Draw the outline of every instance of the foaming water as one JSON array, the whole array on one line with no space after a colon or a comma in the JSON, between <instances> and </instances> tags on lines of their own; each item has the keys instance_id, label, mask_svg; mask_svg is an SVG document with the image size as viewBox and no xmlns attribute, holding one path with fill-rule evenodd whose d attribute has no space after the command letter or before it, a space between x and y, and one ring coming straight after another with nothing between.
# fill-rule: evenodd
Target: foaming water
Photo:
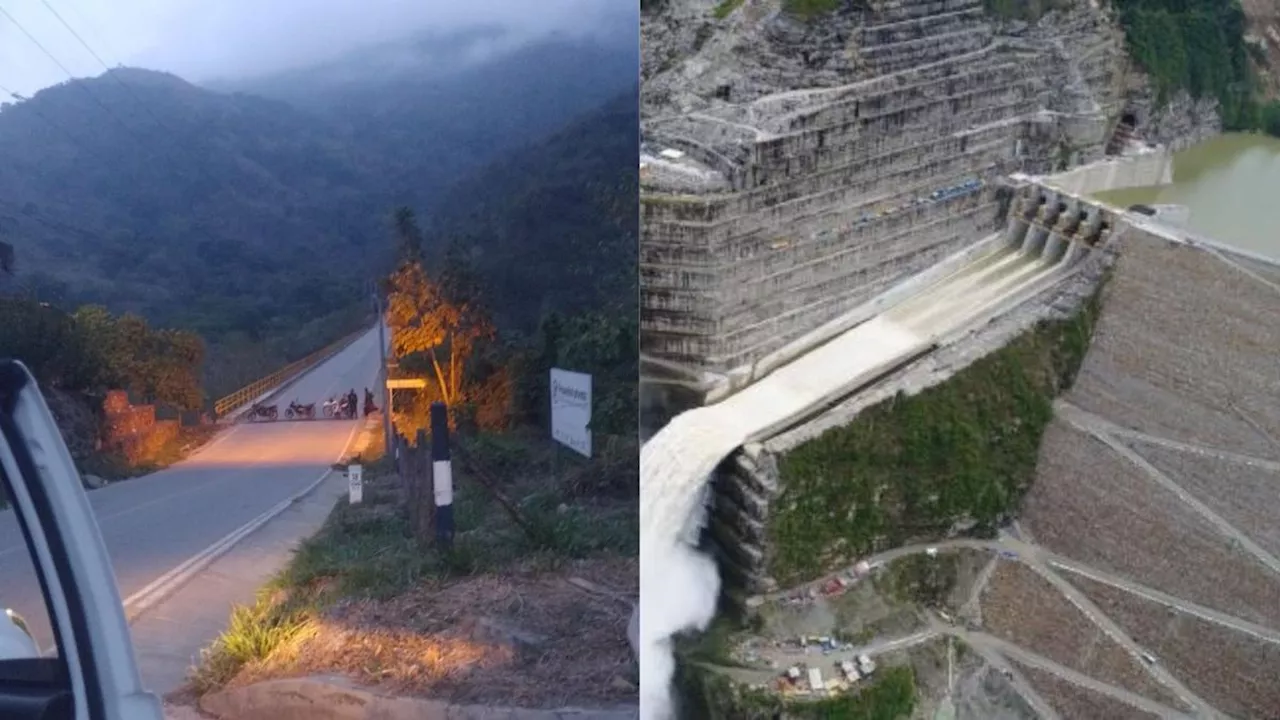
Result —
<instances>
[{"instance_id":1,"label":"foaming water","mask_svg":"<svg viewBox=\"0 0 1280 720\"><path fill-rule=\"evenodd\" d=\"M689 411L677 416L641 448L640 567L640 682L642 720L668 720L675 714L669 688L675 671L672 637L682 632L704 630L714 617L720 588L717 569L713 559L695 549L706 515L707 482L718 463L744 442L748 428L742 423L726 422L718 405Z\"/></svg>"},{"instance_id":2,"label":"foaming water","mask_svg":"<svg viewBox=\"0 0 1280 720\"><path fill-rule=\"evenodd\" d=\"M878 376L929 348L934 339L966 325L1006 300L1042 286L1065 262L1007 248L982 257L891 309L801 357L718 404L681 413L642 446L640 460L640 692L642 720L670 720L676 712L670 690L675 668L672 637L682 632L704 630L715 616L720 584L715 560L697 550L699 532L706 520L708 481L718 465L741 445L787 426L828 401L853 393Z\"/></svg>"}]
</instances>

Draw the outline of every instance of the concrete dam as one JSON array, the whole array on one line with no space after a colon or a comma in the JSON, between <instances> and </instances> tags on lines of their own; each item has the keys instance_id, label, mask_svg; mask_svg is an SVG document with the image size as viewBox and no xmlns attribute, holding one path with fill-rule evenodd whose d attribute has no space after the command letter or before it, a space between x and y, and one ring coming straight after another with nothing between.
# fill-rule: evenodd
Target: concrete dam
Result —
<instances>
[{"instance_id":1,"label":"concrete dam","mask_svg":"<svg viewBox=\"0 0 1280 720\"><path fill-rule=\"evenodd\" d=\"M641 448L641 618L646 650L641 653L641 685L647 707L660 707L671 672L668 638L679 631L705 626L714 612L719 591L714 562L695 553L700 529L710 522L731 595L744 603L749 596L777 590L777 584L766 575L764 527L770 503L778 490L776 475L758 465L760 443L799 425L844 399L868 392L893 373L919 363L995 318L1052 293L1068 280L1084 273L1095 282L1105 249L1120 217L1111 209L1027 177L1014 176L995 193L1008 208L1003 228L866 303L828 337L809 336L810 346L775 368L756 367L763 374L714 403L678 414ZM684 602L678 597L681 580L697 590ZM715 498L708 504L712 478L717 475Z\"/></svg>"},{"instance_id":2,"label":"concrete dam","mask_svg":"<svg viewBox=\"0 0 1280 720\"><path fill-rule=\"evenodd\" d=\"M1100 159L1117 134L1125 107L1120 87L1123 50L1116 33L1095 13L1066 16L1055 37L1039 38L1033 29L1017 37L1000 36L986 21L980 0L896 0L870 3L871 10L856 18L826 18L810 39L776 20L761 20L759 33L770 47L768 67L751 68L750 81L727 79L705 89L713 97L703 105L684 100L668 114L655 109L642 123L641 353L651 390L661 388L663 405L691 407L705 403L712 386L731 382L801 338L1000 229L1006 212L995 186L1014 173L1046 174L1058 164L1075 165ZM856 59L837 54L833 45L841 37L858 48ZM797 54L807 60L796 67L782 64Z\"/></svg>"},{"instance_id":3,"label":"concrete dam","mask_svg":"<svg viewBox=\"0 0 1280 720\"><path fill-rule=\"evenodd\" d=\"M641 451L641 583L641 694L647 717L665 718L672 672L671 635L708 624L715 612L723 573L727 599L740 606L778 587L768 570L767 518L780 490L776 448L841 424L874 402L943 380L1042 318L1067 314L1097 287L1125 214L1084 198L1099 189L1165 183L1172 167L1169 153L1140 141L1152 115L1128 93L1123 36L1103 11L1083 5L1044 22L1011 30L991 20L980 0L879 0L849 5L813 24L794 20L774 0L748 0L721 22L703 25L672 53L655 52L642 89L640 294L641 312L642 433L652 435ZM700 2L673 3L656 39L664 42L699 24ZM717 551L714 561L695 550L709 534Z\"/></svg>"}]
</instances>

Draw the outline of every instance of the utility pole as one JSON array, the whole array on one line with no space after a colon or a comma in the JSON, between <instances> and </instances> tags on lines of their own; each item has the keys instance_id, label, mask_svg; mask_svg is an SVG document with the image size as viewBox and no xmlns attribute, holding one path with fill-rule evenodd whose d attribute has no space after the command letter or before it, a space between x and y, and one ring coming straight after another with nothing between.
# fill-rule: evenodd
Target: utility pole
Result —
<instances>
[{"instance_id":1,"label":"utility pole","mask_svg":"<svg viewBox=\"0 0 1280 720\"><path fill-rule=\"evenodd\" d=\"M377 319L380 360L380 394L382 398L385 452L392 453L394 449L391 415L391 392L388 386L388 365L384 306L375 284L371 294Z\"/></svg>"}]
</instances>

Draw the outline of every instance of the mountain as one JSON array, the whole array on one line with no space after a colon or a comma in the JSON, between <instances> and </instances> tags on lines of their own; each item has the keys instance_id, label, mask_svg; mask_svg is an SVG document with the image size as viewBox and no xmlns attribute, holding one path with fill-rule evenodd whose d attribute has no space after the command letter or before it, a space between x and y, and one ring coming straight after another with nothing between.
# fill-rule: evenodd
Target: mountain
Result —
<instances>
[{"instance_id":1,"label":"mountain","mask_svg":"<svg viewBox=\"0 0 1280 720\"><path fill-rule=\"evenodd\" d=\"M573 122L591 126L590 114L604 112L618 128L617 112L598 109L612 97L635 94L634 45L625 50L553 38L432 81L405 77L314 91L308 103L198 87L170 74L127 68L45 89L27 101L0 106L0 241L14 246L19 283L45 300L69 307L90 302L141 314L153 323L201 331L218 348L270 341L274 350L261 357L258 369L316 346L359 321L366 283L386 265L391 249L388 215L397 204L412 204L429 227L459 229L455 218L480 216L510 244L544 236L536 227L526 238L493 212L515 212L520 202L499 197L516 191L527 172L571 190L581 153L595 154L596 136L575 153L563 137L547 144L547 137ZM572 223L543 213L523 215L521 223ZM489 253L516 252L485 241ZM503 167L507 155L521 168ZM600 156L622 157L613 147ZM449 191L466 182L466 192Z\"/></svg>"},{"instance_id":2,"label":"mountain","mask_svg":"<svg viewBox=\"0 0 1280 720\"><path fill-rule=\"evenodd\" d=\"M428 234L468 239L475 268L485 280L501 324L530 332L546 311L575 312L606 309L632 314L636 313L639 222L638 207L638 84L539 144L515 152L454 186L443 198L444 209L428 226Z\"/></svg>"},{"instance_id":3,"label":"mountain","mask_svg":"<svg viewBox=\"0 0 1280 720\"><path fill-rule=\"evenodd\" d=\"M308 284L325 270L307 262L318 247L338 267L362 266L387 187L379 171L385 165L361 150L354 136L280 101L210 93L167 74L128 69L44 90L28 101L0 110L0 233L15 246L20 269L70 301L104 303L116 309L140 312L159 323L186 323L206 332L235 327L258 333L275 312L263 312L268 306L294 312L332 309L329 297ZM274 273L282 276L268 284L262 276Z\"/></svg>"},{"instance_id":4,"label":"mountain","mask_svg":"<svg viewBox=\"0 0 1280 720\"><path fill-rule=\"evenodd\" d=\"M633 22L628 35L614 31L601 38L576 38L557 34L509 50L519 40L499 28L478 28L448 35L426 34L398 44L361 51L315 68L241 81L219 83L216 87L278 99L314 112L359 137L381 153L404 160L390 182L401 190L400 200L430 214L439 208L439 193L488 160L535 141L562 127L569 118L588 111L637 82L639 61ZM478 62L473 56L490 58Z\"/></svg>"}]
</instances>

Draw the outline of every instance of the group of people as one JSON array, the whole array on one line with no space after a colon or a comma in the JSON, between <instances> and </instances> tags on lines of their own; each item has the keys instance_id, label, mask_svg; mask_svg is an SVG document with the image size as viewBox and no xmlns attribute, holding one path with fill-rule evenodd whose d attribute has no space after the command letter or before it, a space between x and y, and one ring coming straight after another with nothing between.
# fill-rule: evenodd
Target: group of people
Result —
<instances>
[{"instance_id":1,"label":"group of people","mask_svg":"<svg viewBox=\"0 0 1280 720\"><path fill-rule=\"evenodd\" d=\"M342 414L349 418L354 418L356 413L358 399L353 387L342 397L341 404ZM375 406L373 394L367 386L364 391L364 402L363 415L366 417L379 409Z\"/></svg>"}]
</instances>

